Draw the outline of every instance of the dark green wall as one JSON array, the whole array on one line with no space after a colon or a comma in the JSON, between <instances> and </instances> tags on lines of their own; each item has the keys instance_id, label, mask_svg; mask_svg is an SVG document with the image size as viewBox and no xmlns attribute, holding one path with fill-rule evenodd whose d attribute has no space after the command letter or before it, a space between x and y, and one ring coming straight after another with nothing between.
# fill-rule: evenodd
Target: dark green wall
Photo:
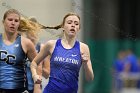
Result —
<instances>
[{"instance_id":1,"label":"dark green wall","mask_svg":"<svg viewBox=\"0 0 140 93\"><path fill-rule=\"evenodd\" d=\"M114 77L112 72L112 64L115 59L117 56L118 51L125 49L132 49L134 52L138 57L140 56L140 52L138 48L140 47L140 41L132 42L134 41L128 40L96 40L96 41L89 38L87 38L86 42L89 46L91 55L91 59L94 72L95 77L93 81L91 82L87 82L85 79L83 84L84 88L84 90L83 88L84 93L111 93L112 89L112 81Z\"/></svg>"}]
</instances>

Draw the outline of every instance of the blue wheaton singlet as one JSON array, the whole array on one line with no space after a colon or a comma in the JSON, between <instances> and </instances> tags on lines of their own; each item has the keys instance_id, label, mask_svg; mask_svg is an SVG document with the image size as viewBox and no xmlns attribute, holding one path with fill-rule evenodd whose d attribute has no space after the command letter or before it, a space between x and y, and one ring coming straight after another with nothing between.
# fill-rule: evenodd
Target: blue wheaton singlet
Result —
<instances>
[{"instance_id":1,"label":"blue wheaton singlet","mask_svg":"<svg viewBox=\"0 0 140 93\"><path fill-rule=\"evenodd\" d=\"M61 43L61 39L58 39L55 46L54 50L52 54L52 56L50 60L51 61L50 63L51 69L50 73L49 82L47 86L45 88L43 93L77 93L78 87L78 83L79 71L82 63L81 60L80 47L80 43L77 41L76 40L75 45L74 44L73 48L69 49L65 49L62 45Z\"/></svg>"},{"instance_id":2,"label":"blue wheaton singlet","mask_svg":"<svg viewBox=\"0 0 140 93\"><path fill-rule=\"evenodd\" d=\"M30 67L31 62L27 59L29 58L27 58L26 63L26 71L27 83L26 81L28 89L29 90L33 90L34 86L34 83L31 72ZM37 53L40 52L40 43L37 43L36 48Z\"/></svg>"},{"instance_id":3,"label":"blue wheaton singlet","mask_svg":"<svg viewBox=\"0 0 140 93\"><path fill-rule=\"evenodd\" d=\"M24 58L25 60L26 56L22 48L21 43L21 37L22 36L18 35L14 43L10 45L7 45L3 42L2 38L2 34L0 34L0 88L5 89L10 89L23 88L24 86L24 73L25 75L24 67L25 63Z\"/></svg>"}]
</instances>

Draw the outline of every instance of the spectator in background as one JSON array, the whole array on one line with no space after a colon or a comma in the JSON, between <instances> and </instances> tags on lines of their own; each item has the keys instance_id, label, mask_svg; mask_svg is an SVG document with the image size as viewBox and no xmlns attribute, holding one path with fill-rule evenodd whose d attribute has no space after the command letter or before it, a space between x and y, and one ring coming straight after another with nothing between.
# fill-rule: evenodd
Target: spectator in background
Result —
<instances>
[{"instance_id":1,"label":"spectator in background","mask_svg":"<svg viewBox=\"0 0 140 93\"><path fill-rule=\"evenodd\" d=\"M127 49L126 52L126 60L125 65L124 69L125 67L124 71L127 73L137 73L138 71L138 60L137 56L133 53L131 49Z\"/></svg>"},{"instance_id":2,"label":"spectator in background","mask_svg":"<svg viewBox=\"0 0 140 93\"><path fill-rule=\"evenodd\" d=\"M115 78L116 76L116 82L117 80L116 85L118 89L119 89L123 87L137 87L138 79L138 59L136 55L135 55L131 49L126 49L128 50L120 51L118 54L118 59L115 61L114 66L116 73L114 74L116 74Z\"/></svg>"},{"instance_id":3,"label":"spectator in background","mask_svg":"<svg viewBox=\"0 0 140 93\"><path fill-rule=\"evenodd\" d=\"M124 50L123 50L119 51L119 52L117 56L117 58L114 63L115 72L118 73L120 73L124 71L125 61L126 54Z\"/></svg>"},{"instance_id":4,"label":"spectator in background","mask_svg":"<svg viewBox=\"0 0 140 93\"><path fill-rule=\"evenodd\" d=\"M117 58L114 63L114 67L115 73L114 71L115 79L115 87L117 90L121 90L121 89L123 86L123 81L120 77L121 73L123 73L125 65L125 62L126 54L124 50L122 50L118 52L117 57Z\"/></svg>"},{"instance_id":5,"label":"spectator in background","mask_svg":"<svg viewBox=\"0 0 140 93\"><path fill-rule=\"evenodd\" d=\"M139 79L138 74L138 59L136 55L135 55L131 49L127 49L126 52L126 58L124 70L125 74L122 74L126 76L124 78L125 87L131 87L136 88L137 87L138 79Z\"/></svg>"}]
</instances>

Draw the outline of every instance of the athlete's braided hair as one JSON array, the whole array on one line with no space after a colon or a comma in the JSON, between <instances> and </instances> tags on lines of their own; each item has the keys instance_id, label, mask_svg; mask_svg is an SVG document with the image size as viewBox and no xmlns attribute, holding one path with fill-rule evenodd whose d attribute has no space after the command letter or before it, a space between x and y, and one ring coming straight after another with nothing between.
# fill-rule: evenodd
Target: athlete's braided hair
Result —
<instances>
[{"instance_id":1,"label":"athlete's braided hair","mask_svg":"<svg viewBox=\"0 0 140 93\"><path fill-rule=\"evenodd\" d=\"M68 16L77 16L79 19L80 21L80 16L75 13L69 13L65 15L61 24L56 26L48 26L45 28L52 29L56 29L57 30L63 27L66 19Z\"/></svg>"}]
</instances>

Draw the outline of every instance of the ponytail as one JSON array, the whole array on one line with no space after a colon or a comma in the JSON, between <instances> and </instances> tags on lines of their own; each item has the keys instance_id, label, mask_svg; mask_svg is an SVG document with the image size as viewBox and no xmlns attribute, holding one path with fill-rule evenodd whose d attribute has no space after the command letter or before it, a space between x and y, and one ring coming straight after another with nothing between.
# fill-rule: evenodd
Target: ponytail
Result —
<instances>
[{"instance_id":1,"label":"ponytail","mask_svg":"<svg viewBox=\"0 0 140 93\"><path fill-rule=\"evenodd\" d=\"M56 25L58 26L54 26L50 27L52 26L47 26L46 29L56 29L57 30L61 28L63 26L61 25Z\"/></svg>"}]
</instances>

